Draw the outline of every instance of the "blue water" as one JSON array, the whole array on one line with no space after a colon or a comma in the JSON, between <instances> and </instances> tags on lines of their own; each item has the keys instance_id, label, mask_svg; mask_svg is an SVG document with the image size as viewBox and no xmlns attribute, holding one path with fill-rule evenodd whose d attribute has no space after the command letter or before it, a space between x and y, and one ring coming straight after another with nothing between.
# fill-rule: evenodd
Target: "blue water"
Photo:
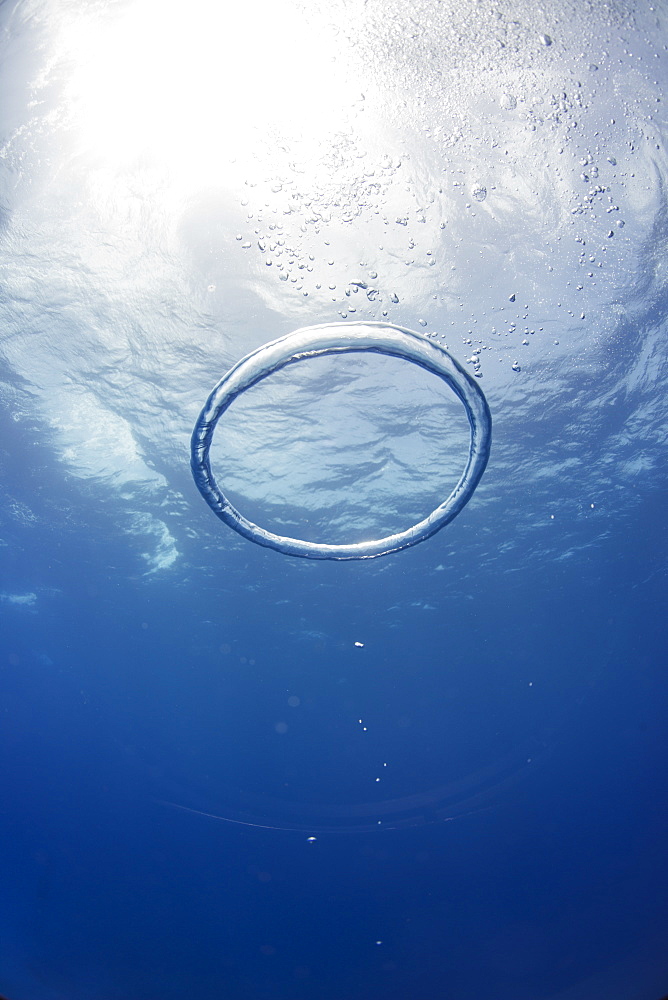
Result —
<instances>
[{"instance_id":1,"label":"blue water","mask_svg":"<svg viewBox=\"0 0 668 1000\"><path fill-rule=\"evenodd\" d=\"M1 5L0 560L0 994L11 1000L480 1000L658 1000L668 990L668 786L666 653L666 189L665 50L668 39L665 5L496 4L494 10L413 0L273 5L264 15L134 2L88 5L35 0ZM341 321L388 322L434 336L480 382L495 427L489 465L471 501L451 524L418 546L366 562L308 561L256 546L217 521L197 491L189 469L189 435L212 387L243 355L302 326ZM439 380L396 357L315 358L268 377L234 403L217 428L211 461L227 496L245 516L276 533L338 545L408 529L446 498L465 466L470 432L462 406Z\"/></svg>"}]
</instances>

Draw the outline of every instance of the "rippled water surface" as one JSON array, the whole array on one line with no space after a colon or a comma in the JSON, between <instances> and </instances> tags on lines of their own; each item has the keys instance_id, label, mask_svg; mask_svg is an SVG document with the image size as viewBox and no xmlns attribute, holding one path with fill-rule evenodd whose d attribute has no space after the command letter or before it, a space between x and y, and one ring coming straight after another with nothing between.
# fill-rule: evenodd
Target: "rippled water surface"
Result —
<instances>
[{"instance_id":1,"label":"rippled water surface","mask_svg":"<svg viewBox=\"0 0 668 1000\"><path fill-rule=\"evenodd\" d=\"M3 911L0 923L0 991L11 1000L349 999L656 1000L668 990L665 773L666 415L666 66L667 4L450 0L282 0L243 5L141 1L7 0L1 5L0 114L0 671ZM495 427L490 464L471 502L453 523L417 548L360 564L314 564L257 547L219 523L197 493L189 469L190 432L209 392L227 369L262 344L314 323L383 321L423 333L446 347L485 391ZM445 499L465 465L470 430L460 403L435 377L395 357L346 355L309 359L271 376L235 400L215 436L212 465L241 513L274 531L316 541L354 542L410 527Z\"/></svg>"}]
</instances>

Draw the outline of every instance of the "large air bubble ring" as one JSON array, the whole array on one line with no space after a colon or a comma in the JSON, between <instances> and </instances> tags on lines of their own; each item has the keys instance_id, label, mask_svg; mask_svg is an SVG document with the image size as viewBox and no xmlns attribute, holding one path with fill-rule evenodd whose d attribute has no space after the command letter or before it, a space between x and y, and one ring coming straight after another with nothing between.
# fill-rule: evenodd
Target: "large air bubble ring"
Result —
<instances>
[{"instance_id":1,"label":"large air bubble ring","mask_svg":"<svg viewBox=\"0 0 668 1000\"><path fill-rule=\"evenodd\" d=\"M485 397L479 386L445 349L423 335L385 323L336 323L303 328L259 348L242 359L223 376L210 394L194 428L191 444L191 466L196 485L215 514L230 527L251 541L289 555L315 559L345 560L374 558L412 546L429 538L457 516L473 495L487 464L491 442L491 416ZM209 453L217 421L239 395L273 373L291 364L320 356L354 352L380 353L409 361L440 377L447 383L464 405L470 425L470 445L466 467L449 497L424 519L406 530L379 539L347 544L324 544L275 534L249 521L225 497L211 470Z\"/></svg>"}]
</instances>

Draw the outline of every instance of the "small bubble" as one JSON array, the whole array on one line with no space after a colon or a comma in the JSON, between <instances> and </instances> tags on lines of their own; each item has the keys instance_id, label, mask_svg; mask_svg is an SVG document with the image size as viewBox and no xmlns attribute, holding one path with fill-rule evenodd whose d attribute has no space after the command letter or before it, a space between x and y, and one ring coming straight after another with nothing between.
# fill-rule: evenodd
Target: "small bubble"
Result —
<instances>
[{"instance_id":1,"label":"small bubble","mask_svg":"<svg viewBox=\"0 0 668 1000\"><path fill-rule=\"evenodd\" d=\"M546 47L552 46L552 39L549 35L545 34L541 34L539 37L540 42Z\"/></svg>"},{"instance_id":2,"label":"small bubble","mask_svg":"<svg viewBox=\"0 0 668 1000\"><path fill-rule=\"evenodd\" d=\"M313 836L307 838L307 843L312 844L316 843L317 838Z\"/></svg>"},{"instance_id":3,"label":"small bubble","mask_svg":"<svg viewBox=\"0 0 668 1000\"><path fill-rule=\"evenodd\" d=\"M512 364L512 370L516 372L520 372L521 368L520 364L516 361Z\"/></svg>"},{"instance_id":4,"label":"small bubble","mask_svg":"<svg viewBox=\"0 0 668 1000\"><path fill-rule=\"evenodd\" d=\"M509 94L502 94L500 101L500 106L505 110L514 110L517 106L517 100L513 95Z\"/></svg>"}]
</instances>

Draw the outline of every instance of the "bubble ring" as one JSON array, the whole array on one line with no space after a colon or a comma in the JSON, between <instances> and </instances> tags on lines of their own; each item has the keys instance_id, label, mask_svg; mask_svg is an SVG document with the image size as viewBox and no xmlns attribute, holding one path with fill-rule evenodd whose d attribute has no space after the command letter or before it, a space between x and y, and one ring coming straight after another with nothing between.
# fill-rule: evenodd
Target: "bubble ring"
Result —
<instances>
[{"instance_id":1,"label":"bubble ring","mask_svg":"<svg viewBox=\"0 0 668 1000\"><path fill-rule=\"evenodd\" d=\"M491 442L491 416L484 394L474 380L444 348L421 334L384 323L333 323L303 328L261 347L244 357L225 374L211 392L198 418L191 438L191 468L197 488L216 515L230 527L251 541L290 555L314 559L348 560L374 558L412 546L430 537L456 517L473 495L487 464ZM209 454L213 436L218 420L239 395L271 374L291 364L319 356L353 352L379 353L407 360L437 375L447 383L463 404L469 421L471 434L467 465L450 496L424 519L408 529L379 539L347 544L324 544L275 534L249 521L230 502L219 487L211 470Z\"/></svg>"}]
</instances>

